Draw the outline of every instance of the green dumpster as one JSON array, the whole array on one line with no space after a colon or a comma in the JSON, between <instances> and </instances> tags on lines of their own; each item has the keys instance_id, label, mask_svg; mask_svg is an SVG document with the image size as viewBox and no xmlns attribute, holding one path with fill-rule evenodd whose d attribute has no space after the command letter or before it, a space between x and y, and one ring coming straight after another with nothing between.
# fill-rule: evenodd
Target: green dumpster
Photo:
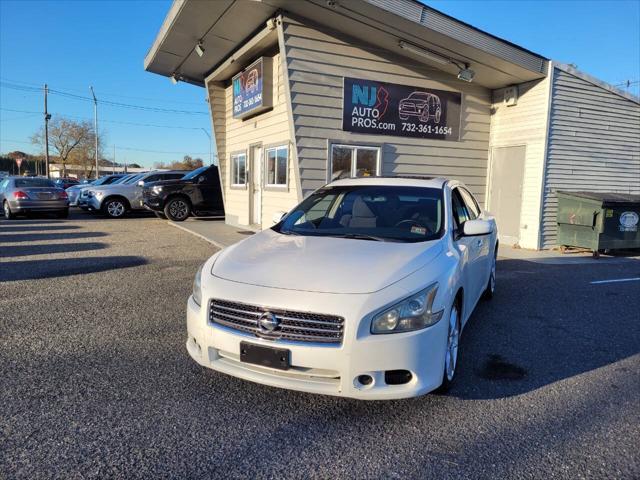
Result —
<instances>
[{"instance_id":1,"label":"green dumpster","mask_svg":"<svg viewBox=\"0 0 640 480\"><path fill-rule=\"evenodd\" d=\"M566 192L558 191L557 236L557 242L561 249L565 247L576 247L590 249L596 254L605 250L626 249L640 249L640 195L613 193L589 192Z\"/></svg>"}]
</instances>

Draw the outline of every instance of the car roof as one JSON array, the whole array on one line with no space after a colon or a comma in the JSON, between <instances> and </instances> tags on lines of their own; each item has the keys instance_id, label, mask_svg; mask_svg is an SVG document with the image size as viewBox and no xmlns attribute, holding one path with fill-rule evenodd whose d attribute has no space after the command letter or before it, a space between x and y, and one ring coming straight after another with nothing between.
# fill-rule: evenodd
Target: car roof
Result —
<instances>
[{"instance_id":1,"label":"car roof","mask_svg":"<svg viewBox=\"0 0 640 480\"><path fill-rule=\"evenodd\" d=\"M401 176L378 176L376 177L359 177L345 178L331 182L326 186L355 186L359 185L392 186L408 186L434 188L442 189L448 180L444 178L440 177Z\"/></svg>"}]
</instances>

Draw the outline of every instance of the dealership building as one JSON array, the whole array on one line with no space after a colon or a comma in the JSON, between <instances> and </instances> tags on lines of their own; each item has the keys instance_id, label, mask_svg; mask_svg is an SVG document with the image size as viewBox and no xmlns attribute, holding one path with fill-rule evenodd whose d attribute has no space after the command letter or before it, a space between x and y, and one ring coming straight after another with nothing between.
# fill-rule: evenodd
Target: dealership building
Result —
<instances>
[{"instance_id":1,"label":"dealership building","mask_svg":"<svg viewBox=\"0 0 640 480\"><path fill-rule=\"evenodd\" d=\"M556 246L557 191L588 191L640 194L640 99L573 68L553 61L412 0L222 0L213 1L175 0L145 60L146 70L206 88L219 162L227 223L245 228L269 228L275 211L287 211L311 192L334 179L346 176L405 175L438 176L462 180L482 204L497 217L502 242L535 250Z\"/></svg>"}]
</instances>

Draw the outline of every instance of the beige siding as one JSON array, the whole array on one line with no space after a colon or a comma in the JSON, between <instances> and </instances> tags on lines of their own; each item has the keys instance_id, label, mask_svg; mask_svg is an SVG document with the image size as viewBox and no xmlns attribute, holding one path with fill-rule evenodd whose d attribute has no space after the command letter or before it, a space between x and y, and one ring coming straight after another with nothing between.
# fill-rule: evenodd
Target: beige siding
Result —
<instances>
[{"instance_id":1,"label":"beige siding","mask_svg":"<svg viewBox=\"0 0 640 480\"><path fill-rule=\"evenodd\" d=\"M350 40L346 40L335 33L286 18L283 25L285 49L302 193L307 193L327 183L328 140L349 143L371 143L382 145L382 173L387 175L402 174L420 174L456 178L466 183L483 204L485 198L490 120L490 91L477 85L464 83L449 74L412 63L409 59ZM342 83L345 76L446 90L461 91L463 95L462 105L461 138L459 142L357 134L342 131Z\"/></svg>"},{"instance_id":2,"label":"beige siding","mask_svg":"<svg viewBox=\"0 0 640 480\"><path fill-rule=\"evenodd\" d=\"M545 196L542 221L543 237L543 248L552 248L556 241L556 231L557 191L583 191L616 192L640 194L640 104L557 67L554 74L547 163L545 179Z\"/></svg>"},{"instance_id":3,"label":"beige siding","mask_svg":"<svg viewBox=\"0 0 640 480\"><path fill-rule=\"evenodd\" d=\"M525 248L538 249L540 207L544 161L549 101L549 79L541 80L518 85L518 105L508 106L504 103L504 88L493 91L493 102L492 106L490 144L491 148L525 145L526 149L521 208L519 245ZM491 204L487 206L491 210Z\"/></svg>"},{"instance_id":4,"label":"beige siding","mask_svg":"<svg viewBox=\"0 0 640 480\"><path fill-rule=\"evenodd\" d=\"M297 184L297 173L293 163L288 111L282 63L280 55L274 55L273 60L274 106L272 110L245 120L234 119L232 113L232 87L229 81L224 87L212 83L208 85L217 148L223 185L227 223L240 226L249 226L250 218L251 198L249 185L245 188L231 187L231 175L230 162L232 153L245 152L249 163L249 146L260 142L264 148L277 145L289 145L290 151L288 188L275 191L264 187L265 170L263 154L262 163L263 168L262 177L262 228L272 226L271 220L274 213L279 210L287 211L295 205L298 199Z\"/></svg>"}]
</instances>

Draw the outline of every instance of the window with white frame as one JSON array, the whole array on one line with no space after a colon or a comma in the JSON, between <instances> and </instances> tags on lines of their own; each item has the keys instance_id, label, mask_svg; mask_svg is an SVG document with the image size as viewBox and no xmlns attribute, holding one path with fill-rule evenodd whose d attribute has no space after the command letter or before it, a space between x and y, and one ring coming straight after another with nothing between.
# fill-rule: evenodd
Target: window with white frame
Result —
<instances>
[{"instance_id":1,"label":"window with white frame","mask_svg":"<svg viewBox=\"0 0 640 480\"><path fill-rule=\"evenodd\" d=\"M246 153L239 153L231 156L231 184L234 186L246 186Z\"/></svg>"},{"instance_id":2,"label":"window with white frame","mask_svg":"<svg viewBox=\"0 0 640 480\"><path fill-rule=\"evenodd\" d=\"M354 145L332 144L330 154L330 182L341 178L358 177L378 176L380 173L380 147L374 146L360 146Z\"/></svg>"},{"instance_id":3,"label":"window with white frame","mask_svg":"<svg viewBox=\"0 0 640 480\"><path fill-rule=\"evenodd\" d=\"M287 187L288 155L289 149L287 145L283 145L281 146L267 148L265 152L265 172L266 170L265 184L266 186Z\"/></svg>"}]
</instances>

